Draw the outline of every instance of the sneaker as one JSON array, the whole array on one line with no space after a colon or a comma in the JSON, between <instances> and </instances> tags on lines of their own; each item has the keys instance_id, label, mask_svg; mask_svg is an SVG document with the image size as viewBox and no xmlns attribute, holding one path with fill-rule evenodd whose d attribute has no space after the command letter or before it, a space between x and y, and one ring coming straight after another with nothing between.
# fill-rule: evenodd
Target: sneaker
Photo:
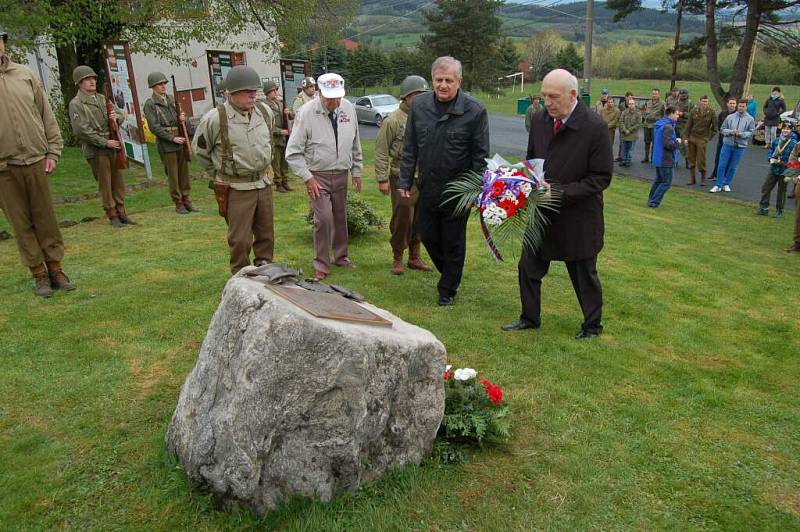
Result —
<instances>
[{"instance_id":1,"label":"sneaker","mask_svg":"<svg viewBox=\"0 0 800 532\"><path fill-rule=\"evenodd\" d=\"M729 185L724 185L722 189L725 192L730 192L732 191Z\"/></svg>"},{"instance_id":2,"label":"sneaker","mask_svg":"<svg viewBox=\"0 0 800 532\"><path fill-rule=\"evenodd\" d=\"M768 210L767 208L759 208L756 214L762 216L767 216L769 211Z\"/></svg>"},{"instance_id":3,"label":"sneaker","mask_svg":"<svg viewBox=\"0 0 800 532\"><path fill-rule=\"evenodd\" d=\"M775 218L782 218L783 216L783 210L781 209L776 209L776 211L774 215Z\"/></svg>"},{"instance_id":4,"label":"sneaker","mask_svg":"<svg viewBox=\"0 0 800 532\"><path fill-rule=\"evenodd\" d=\"M717 193L721 191L722 189L719 187L715 185L708 191L711 193Z\"/></svg>"}]
</instances>

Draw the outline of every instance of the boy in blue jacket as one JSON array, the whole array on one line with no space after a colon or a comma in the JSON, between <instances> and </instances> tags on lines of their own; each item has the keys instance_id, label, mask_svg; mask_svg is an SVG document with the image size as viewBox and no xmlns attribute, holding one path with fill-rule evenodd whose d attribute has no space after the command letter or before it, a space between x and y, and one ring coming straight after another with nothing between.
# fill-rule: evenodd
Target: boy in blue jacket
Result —
<instances>
[{"instance_id":1,"label":"boy in blue jacket","mask_svg":"<svg viewBox=\"0 0 800 532\"><path fill-rule=\"evenodd\" d=\"M673 105L666 108L664 117L655 123L653 137L653 157L652 162L656 169L656 178L651 188L648 200L648 206L652 208L659 207L664 196L671 186L674 168L677 160L678 146L682 140L676 137L675 127L679 112Z\"/></svg>"},{"instance_id":2,"label":"boy in blue jacket","mask_svg":"<svg viewBox=\"0 0 800 532\"><path fill-rule=\"evenodd\" d=\"M793 136L790 124L784 124L779 137L772 140L768 153L770 168L761 189L762 193L758 215L768 215L770 199L773 188L778 187L777 193L775 217L782 217L786 197L787 184L784 178L789 158L797 142Z\"/></svg>"}]
</instances>

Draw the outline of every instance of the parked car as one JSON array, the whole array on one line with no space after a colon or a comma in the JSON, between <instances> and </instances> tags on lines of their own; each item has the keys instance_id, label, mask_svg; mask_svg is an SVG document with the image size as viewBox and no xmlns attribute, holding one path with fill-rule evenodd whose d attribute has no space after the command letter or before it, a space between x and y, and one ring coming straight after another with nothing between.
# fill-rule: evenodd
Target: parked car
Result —
<instances>
[{"instance_id":1,"label":"parked car","mask_svg":"<svg viewBox=\"0 0 800 532\"><path fill-rule=\"evenodd\" d=\"M358 122L366 122L373 123L380 127L382 122L388 115L399 107L400 102L393 96L386 94L380 94L378 95L368 95L356 98L354 103L357 114Z\"/></svg>"}]
</instances>

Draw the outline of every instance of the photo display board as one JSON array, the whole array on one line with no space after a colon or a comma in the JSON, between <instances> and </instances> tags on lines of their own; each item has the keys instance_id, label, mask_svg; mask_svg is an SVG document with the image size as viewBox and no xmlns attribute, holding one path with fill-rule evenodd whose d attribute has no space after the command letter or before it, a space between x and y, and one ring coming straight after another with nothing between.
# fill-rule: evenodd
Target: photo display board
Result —
<instances>
[{"instance_id":1,"label":"photo display board","mask_svg":"<svg viewBox=\"0 0 800 532\"><path fill-rule=\"evenodd\" d=\"M115 105L124 111L124 119L119 127L125 151L129 159L144 164L146 160L144 135L142 125L143 124L136 91L135 81L129 47L127 42L112 42L104 45L105 55L106 82L109 88L108 94Z\"/></svg>"},{"instance_id":2,"label":"photo display board","mask_svg":"<svg viewBox=\"0 0 800 532\"><path fill-rule=\"evenodd\" d=\"M228 72L232 67L246 64L245 54L242 52L207 50L207 59L208 63L212 97L212 105L215 107L224 101L222 94L221 83L226 77Z\"/></svg>"}]
</instances>

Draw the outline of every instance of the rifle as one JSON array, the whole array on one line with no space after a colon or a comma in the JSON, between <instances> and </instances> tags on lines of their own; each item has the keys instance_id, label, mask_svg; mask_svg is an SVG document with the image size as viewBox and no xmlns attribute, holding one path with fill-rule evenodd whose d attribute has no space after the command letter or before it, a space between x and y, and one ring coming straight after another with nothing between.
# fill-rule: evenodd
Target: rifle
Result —
<instances>
[{"instance_id":1,"label":"rifle","mask_svg":"<svg viewBox=\"0 0 800 532\"><path fill-rule=\"evenodd\" d=\"M116 118L109 117L108 120L110 136L110 140L115 140L120 144L118 149L117 147L116 168L122 170L129 168L129 162ZM115 113L114 105L112 104L110 83L106 83L106 102L107 114Z\"/></svg>"},{"instance_id":2,"label":"rifle","mask_svg":"<svg viewBox=\"0 0 800 532\"><path fill-rule=\"evenodd\" d=\"M186 125L185 120L181 120L180 115L182 114L180 105L178 99L177 89L174 77L174 75L171 75L176 113L178 118L179 129L180 135L186 140L182 146L182 150L186 161L191 161L192 152L188 132Z\"/></svg>"}]
</instances>

